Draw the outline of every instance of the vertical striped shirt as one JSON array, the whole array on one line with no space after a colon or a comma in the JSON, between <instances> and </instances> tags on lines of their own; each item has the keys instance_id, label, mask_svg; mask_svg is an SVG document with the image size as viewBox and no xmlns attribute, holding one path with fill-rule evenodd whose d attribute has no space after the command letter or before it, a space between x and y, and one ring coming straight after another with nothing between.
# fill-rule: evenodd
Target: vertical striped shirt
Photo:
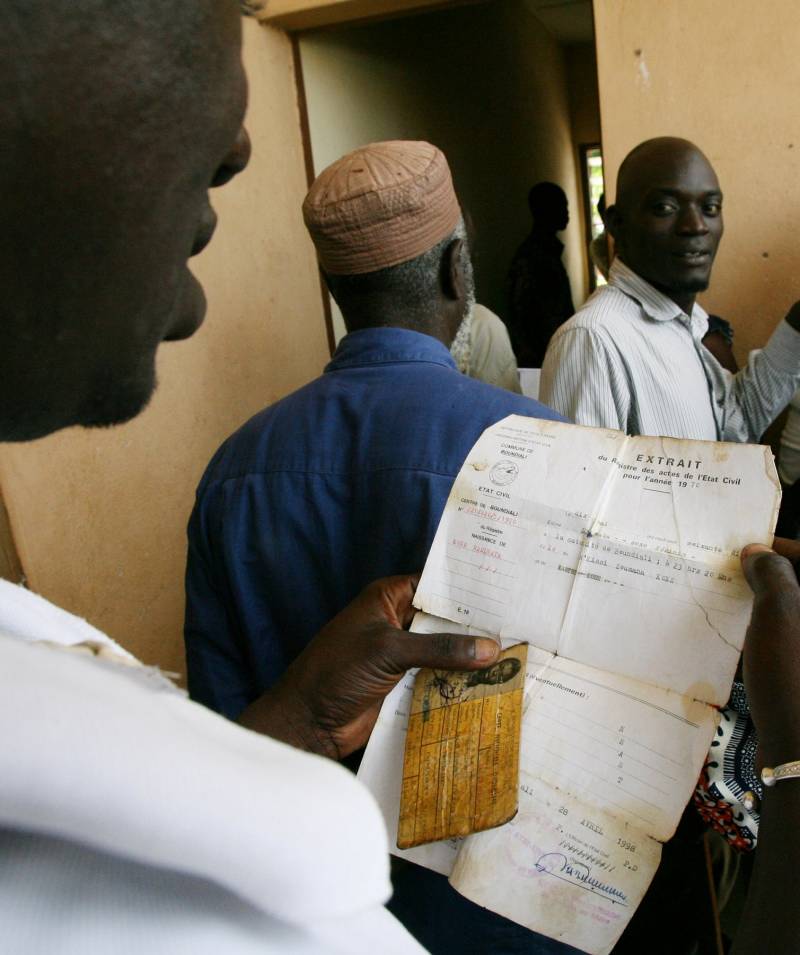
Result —
<instances>
[{"instance_id":1,"label":"vertical striped shirt","mask_svg":"<svg viewBox=\"0 0 800 955\"><path fill-rule=\"evenodd\" d=\"M611 268L608 285L598 289L568 322L559 328L550 342L542 370L540 400L580 424L618 429L630 434L658 435L691 439L757 442L800 385L800 334L782 320L764 348L751 354L746 367L732 376L701 343L708 328L708 315L695 303L691 316L616 258Z\"/></svg>"}]
</instances>

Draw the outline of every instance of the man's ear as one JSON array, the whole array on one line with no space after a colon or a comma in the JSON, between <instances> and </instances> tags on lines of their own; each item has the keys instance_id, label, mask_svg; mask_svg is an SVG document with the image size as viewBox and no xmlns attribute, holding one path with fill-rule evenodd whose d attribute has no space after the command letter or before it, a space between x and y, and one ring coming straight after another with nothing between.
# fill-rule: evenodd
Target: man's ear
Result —
<instances>
[{"instance_id":1,"label":"man's ear","mask_svg":"<svg viewBox=\"0 0 800 955\"><path fill-rule=\"evenodd\" d=\"M464 243L462 239L455 239L446 249L442 259L442 268L441 279L442 291L445 297L454 301L460 301L466 297L466 283L463 265L463 251Z\"/></svg>"}]
</instances>

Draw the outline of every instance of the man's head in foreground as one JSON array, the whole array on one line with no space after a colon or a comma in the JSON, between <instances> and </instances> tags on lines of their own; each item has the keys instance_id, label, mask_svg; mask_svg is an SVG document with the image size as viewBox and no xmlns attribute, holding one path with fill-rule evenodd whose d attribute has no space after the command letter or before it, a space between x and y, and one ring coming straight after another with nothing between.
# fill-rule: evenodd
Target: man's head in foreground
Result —
<instances>
[{"instance_id":1,"label":"man's head in foreground","mask_svg":"<svg viewBox=\"0 0 800 955\"><path fill-rule=\"evenodd\" d=\"M349 332L374 325L403 327L429 334L449 345L474 301L474 283L462 216L445 156L435 147L425 142L392 141L373 144L354 150L323 171L310 188L302 210L330 291L341 309Z\"/></svg>"},{"instance_id":2,"label":"man's head in foreground","mask_svg":"<svg viewBox=\"0 0 800 955\"><path fill-rule=\"evenodd\" d=\"M25 440L71 425L113 424L136 415L154 388L154 357L160 341L189 336L204 318L205 299L186 262L209 242L216 221L207 194L245 167L250 145L241 127L247 88L240 58L240 7L229 0L0 0L0 172L4 186L0 198L0 273L3 295L0 323L0 440ZM278 690L255 701L249 726L296 746L339 758L365 745L381 701L411 665L474 670L491 664L499 650L493 640L450 635L427 635L419 642L399 628L410 624L415 578L403 576L382 581L363 591L294 662Z\"/></svg>"},{"instance_id":3,"label":"man's head in foreground","mask_svg":"<svg viewBox=\"0 0 800 955\"><path fill-rule=\"evenodd\" d=\"M687 313L691 311L696 294L708 287L714 258L723 232L722 195L717 177L708 160L694 144L682 139L663 137L644 141L627 155L619 170L615 204L607 209L606 222L614 239L617 254L632 270L672 299Z\"/></svg>"},{"instance_id":4,"label":"man's head in foreground","mask_svg":"<svg viewBox=\"0 0 800 955\"><path fill-rule=\"evenodd\" d=\"M250 147L242 128L247 88L240 57L240 7L234 0L135 0L0 0L0 137L0 176L4 184L0 200L0 282L3 292L0 326L0 440L28 440L71 425L109 425L132 418L146 405L155 385L155 353L161 341L191 336L203 319L206 299L186 263L210 241L216 221L207 190L227 181L246 165Z\"/></svg>"},{"instance_id":5,"label":"man's head in foreground","mask_svg":"<svg viewBox=\"0 0 800 955\"><path fill-rule=\"evenodd\" d=\"M543 181L533 186L530 190L528 196L528 203L535 229L545 232L555 232L565 230L569 222L568 200L564 190L556 184L548 181Z\"/></svg>"}]
</instances>

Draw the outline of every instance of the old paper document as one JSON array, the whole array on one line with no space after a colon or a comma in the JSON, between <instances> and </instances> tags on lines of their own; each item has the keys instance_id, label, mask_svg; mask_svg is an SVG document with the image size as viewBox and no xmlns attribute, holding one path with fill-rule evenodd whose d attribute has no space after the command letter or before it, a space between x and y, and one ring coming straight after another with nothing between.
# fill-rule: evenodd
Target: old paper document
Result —
<instances>
[{"instance_id":1,"label":"old paper document","mask_svg":"<svg viewBox=\"0 0 800 955\"><path fill-rule=\"evenodd\" d=\"M511 416L484 432L458 475L423 573L415 603L420 609L503 637L530 642L569 658L718 705L725 704L749 617L750 595L739 566L739 549L745 542L770 540L779 498L779 486L770 451L763 447L623 435L617 432Z\"/></svg>"},{"instance_id":2,"label":"old paper document","mask_svg":"<svg viewBox=\"0 0 800 955\"><path fill-rule=\"evenodd\" d=\"M400 856L449 876L454 886L472 900L540 932L590 952L609 952L644 894L660 859L660 842L670 837L693 789L716 726L716 709L663 690L577 664L531 646L528 655L520 764L519 813L510 823L498 829L397 852ZM413 674L387 698L358 774L380 801L392 839L397 831L405 734L413 686ZM448 630L448 621L419 614L413 629L431 632ZM450 622L450 631L462 629Z\"/></svg>"},{"instance_id":3,"label":"old paper document","mask_svg":"<svg viewBox=\"0 0 800 955\"><path fill-rule=\"evenodd\" d=\"M539 668L529 667L529 690L522 742L519 815L505 827L465 839L455 861L450 881L466 896L526 926L590 952L609 952L641 900L660 861L660 842L670 837L693 789L717 723L715 709L666 691L530 649L530 659L539 661ZM514 871L501 890L491 882L491 873L506 872L511 859Z\"/></svg>"},{"instance_id":4,"label":"old paper document","mask_svg":"<svg viewBox=\"0 0 800 955\"><path fill-rule=\"evenodd\" d=\"M646 890L658 864L661 843L671 836L696 782L717 723L716 707L726 702L751 610L751 599L739 567L739 551L747 542L771 542L780 494L771 452L764 447L643 437L513 416L487 430L472 450L454 484L417 592L414 630L489 633L504 643L529 642L523 713L518 815L500 828L396 852L446 875L465 896L534 930L596 955L610 952ZM396 833L413 675L409 675L385 702L359 773L381 803L391 833Z\"/></svg>"}]
</instances>

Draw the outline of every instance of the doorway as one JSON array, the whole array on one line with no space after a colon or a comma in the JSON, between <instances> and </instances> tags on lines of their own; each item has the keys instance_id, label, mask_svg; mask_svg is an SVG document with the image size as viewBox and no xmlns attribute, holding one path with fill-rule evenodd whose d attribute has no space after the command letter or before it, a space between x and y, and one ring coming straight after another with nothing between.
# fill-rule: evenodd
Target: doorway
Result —
<instances>
[{"instance_id":1,"label":"doorway","mask_svg":"<svg viewBox=\"0 0 800 955\"><path fill-rule=\"evenodd\" d=\"M601 142L591 2L585 0L488 0L482 2L373 22L342 25L300 33L298 43L307 107L311 160L315 174L356 146L383 139L427 139L441 148L448 157L461 200L475 227L474 254L478 300L503 318L507 310L507 273L515 250L531 228L526 196L531 185L542 180L557 182L566 192L570 207L570 224L561 236L565 245L564 257L576 305L584 300L590 289L587 224L591 219L582 184L580 144ZM334 337L338 340L345 330L334 308Z\"/></svg>"}]
</instances>

